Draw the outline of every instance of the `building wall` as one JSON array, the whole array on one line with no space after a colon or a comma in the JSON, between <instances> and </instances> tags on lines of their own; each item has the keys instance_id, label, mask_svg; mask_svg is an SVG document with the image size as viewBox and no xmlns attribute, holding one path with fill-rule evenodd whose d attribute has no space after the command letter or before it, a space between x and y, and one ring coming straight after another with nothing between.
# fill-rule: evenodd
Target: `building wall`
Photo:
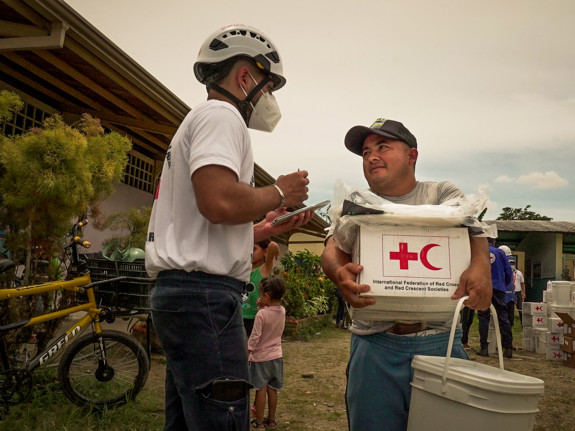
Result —
<instances>
[{"instance_id":1,"label":"building wall","mask_svg":"<svg viewBox=\"0 0 575 431\"><path fill-rule=\"evenodd\" d=\"M552 280L560 279L562 260L562 235L553 233L529 233L518 246L518 250L525 252L526 258L524 275L526 275L527 301L542 301L543 292L546 288L547 281Z\"/></svg>"},{"instance_id":2,"label":"building wall","mask_svg":"<svg viewBox=\"0 0 575 431\"><path fill-rule=\"evenodd\" d=\"M122 183L115 184L115 191L109 198L104 201L100 202L100 207L104 216L108 216L114 213L126 211L132 208L140 208L143 206L147 206L151 207L153 203L153 195L151 194L126 185ZM96 252L103 250L102 242L116 233L110 230L100 231L94 229L93 225L89 223L84 232L84 238L91 242L92 246L89 251Z\"/></svg>"},{"instance_id":3,"label":"building wall","mask_svg":"<svg viewBox=\"0 0 575 431\"><path fill-rule=\"evenodd\" d=\"M563 255L563 267L567 269L569 277L573 280L575 279L575 254L567 254Z\"/></svg>"},{"instance_id":4,"label":"building wall","mask_svg":"<svg viewBox=\"0 0 575 431\"><path fill-rule=\"evenodd\" d=\"M289 242L289 251L295 253L306 250L319 256L321 256L324 248L324 244L323 239L318 237L302 233L297 233L292 235L291 236Z\"/></svg>"}]
</instances>

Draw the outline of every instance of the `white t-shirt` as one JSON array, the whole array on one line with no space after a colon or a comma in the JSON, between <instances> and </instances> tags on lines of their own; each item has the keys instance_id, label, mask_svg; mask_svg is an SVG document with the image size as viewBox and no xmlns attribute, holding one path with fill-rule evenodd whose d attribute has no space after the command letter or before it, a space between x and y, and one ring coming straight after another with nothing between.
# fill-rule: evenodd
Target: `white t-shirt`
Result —
<instances>
[{"instance_id":1,"label":"white t-shirt","mask_svg":"<svg viewBox=\"0 0 575 431\"><path fill-rule=\"evenodd\" d=\"M235 173L239 182L254 186L254 162L249 133L244 121L237 109L228 102L209 100L199 105L186 116L173 138L166 155L159 188L154 203L150 220L146 245L146 270L153 279L163 270L201 271L218 275L225 275L244 281L249 281L253 243L253 222L237 225L211 224L199 211L191 179L192 174L199 168L209 165L217 165L227 167Z\"/></svg>"},{"instance_id":2,"label":"white t-shirt","mask_svg":"<svg viewBox=\"0 0 575 431\"><path fill-rule=\"evenodd\" d=\"M514 270L513 278L515 287L514 291L517 292L521 292L522 290L522 283L525 283L524 277L521 271L517 270Z\"/></svg>"}]
</instances>

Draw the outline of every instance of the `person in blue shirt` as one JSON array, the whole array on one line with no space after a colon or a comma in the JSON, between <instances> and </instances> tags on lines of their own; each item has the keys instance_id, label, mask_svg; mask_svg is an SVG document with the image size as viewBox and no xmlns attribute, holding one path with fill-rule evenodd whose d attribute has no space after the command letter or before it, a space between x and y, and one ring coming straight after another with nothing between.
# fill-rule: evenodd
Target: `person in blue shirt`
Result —
<instances>
[{"instance_id":1,"label":"person in blue shirt","mask_svg":"<svg viewBox=\"0 0 575 431\"><path fill-rule=\"evenodd\" d=\"M512 281L513 274L507 257L503 251L495 247L495 238L489 238L489 247L491 266L491 273L493 290L492 297L492 303L497 313L502 342L503 354L504 358L512 358L513 347L512 346L512 334L506 304L506 293L507 287ZM480 342L480 349L476 354L485 357L489 356L488 349L488 335L490 316L490 309L482 311L478 311Z\"/></svg>"}]
</instances>

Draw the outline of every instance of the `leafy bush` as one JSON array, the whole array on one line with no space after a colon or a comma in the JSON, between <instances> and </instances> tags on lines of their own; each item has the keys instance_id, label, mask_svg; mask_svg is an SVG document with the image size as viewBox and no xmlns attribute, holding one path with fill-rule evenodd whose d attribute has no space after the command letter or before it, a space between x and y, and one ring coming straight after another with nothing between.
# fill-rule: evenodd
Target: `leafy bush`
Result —
<instances>
[{"instance_id":1,"label":"leafy bush","mask_svg":"<svg viewBox=\"0 0 575 431\"><path fill-rule=\"evenodd\" d=\"M294 254L289 252L282 257L280 261L283 267L283 278L285 279L287 288L284 298L286 305L286 314L292 318L299 319L312 316L319 314L324 314L332 312L337 301L333 283L324 276L321 266L321 258L305 249Z\"/></svg>"}]
</instances>

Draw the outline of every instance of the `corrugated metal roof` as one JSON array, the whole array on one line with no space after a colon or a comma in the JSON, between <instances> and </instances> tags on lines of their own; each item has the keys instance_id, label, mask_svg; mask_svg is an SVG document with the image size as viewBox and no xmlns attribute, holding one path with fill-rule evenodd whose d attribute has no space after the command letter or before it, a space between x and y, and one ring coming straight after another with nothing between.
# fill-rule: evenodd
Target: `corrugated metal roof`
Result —
<instances>
[{"instance_id":1,"label":"corrugated metal roof","mask_svg":"<svg viewBox=\"0 0 575 431\"><path fill-rule=\"evenodd\" d=\"M559 221L527 220L485 220L486 223L491 224L496 224L499 232L547 232L552 233L575 234L575 222Z\"/></svg>"}]
</instances>

